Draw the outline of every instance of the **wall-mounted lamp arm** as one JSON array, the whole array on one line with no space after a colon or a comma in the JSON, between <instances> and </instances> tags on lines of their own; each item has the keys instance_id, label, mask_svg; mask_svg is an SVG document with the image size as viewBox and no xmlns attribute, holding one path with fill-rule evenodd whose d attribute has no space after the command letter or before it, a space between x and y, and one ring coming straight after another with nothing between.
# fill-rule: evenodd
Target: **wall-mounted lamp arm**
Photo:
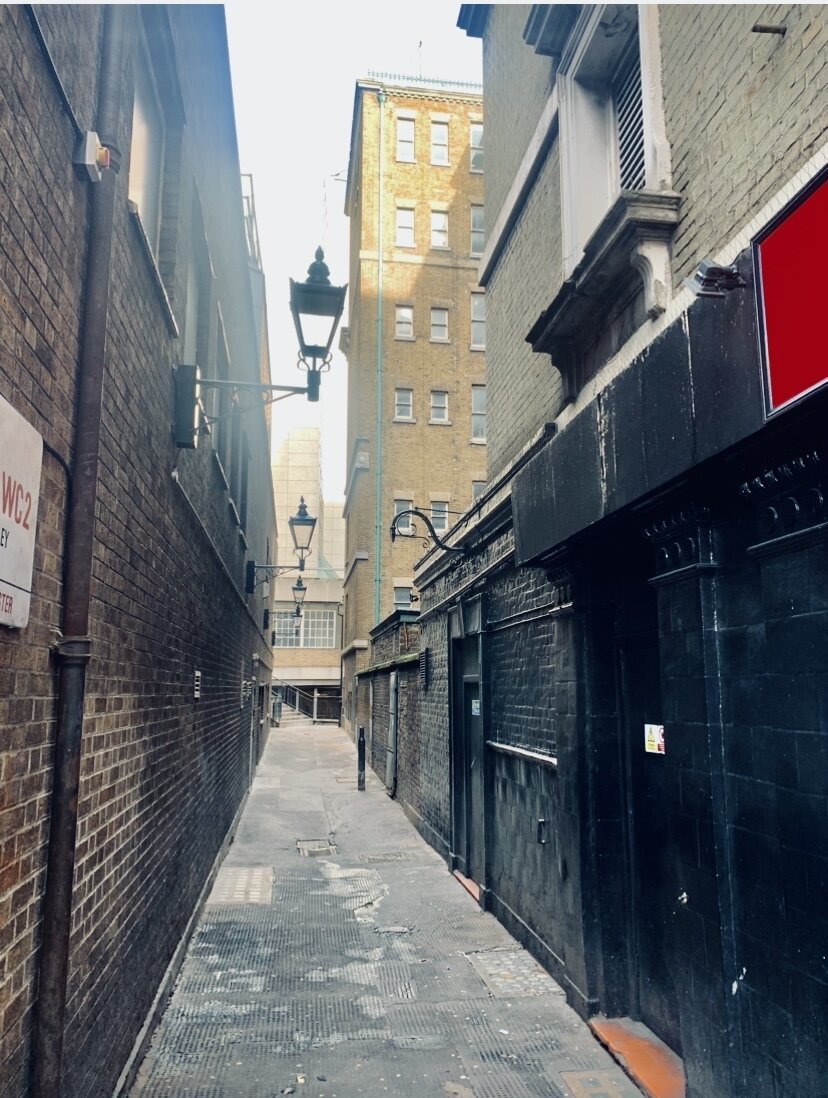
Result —
<instances>
[{"instance_id":1,"label":"wall-mounted lamp arm","mask_svg":"<svg viewBox=\"0 0 828 1098\"><path fill-rule=\"evenodd\" d=\"M306 558L302 557L297 565L284 566L274 565L257 565L254 560L248 560L246 564L245 581L245 593L250 594L254 593L256 587L286 573L294 571L304 572ZM308 550L307 555L312 551Z\"/></svg>"},{"instance_id":2,"label":"wall-mounted lamp arm","mask_svg":"<svg viewBox=\"0 0 828 1098\"><path fill-rule=\"evenodd\" d=\"M416 528L412 523L410 532L406 532L400 529L398 523L403 519L409 516L416 516L424 521L431 536L431 541L438 547L444 551L462 555L466 555L467 551L464 547L451 546L443 541L438 535L429 517L423 512L415 508L403 510L396 514L390 526L390 535L393 543L397 537L420 540L427 549L432 544L427 537L417 533Z\"/></svg>"}]
</instances>

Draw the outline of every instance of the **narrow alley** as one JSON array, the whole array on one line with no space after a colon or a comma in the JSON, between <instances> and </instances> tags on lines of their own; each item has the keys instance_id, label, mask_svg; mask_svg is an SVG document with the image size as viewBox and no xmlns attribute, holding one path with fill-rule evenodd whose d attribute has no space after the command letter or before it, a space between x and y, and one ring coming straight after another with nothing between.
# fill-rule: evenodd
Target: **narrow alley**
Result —
<instances>
[{"instance_id":1,"label":"narrow alley","mask_svg":"<svg viewBox=\"0 0 828 1098\"><path fill-rule=\"evenodd\" d=\"M350 1098L357 1095L438 1098L538 1098L542 1096L637 1098L639 1093L568 1006L559 987L493 917L480 909L369 772L364 793L357 790L356 749L339 727L309 725L289 720L272 731L235 839L216 878L171 999L132 1090L131 1098L272 1098L287 1093L309 1098Z\"/></svg>"}]
</instances>

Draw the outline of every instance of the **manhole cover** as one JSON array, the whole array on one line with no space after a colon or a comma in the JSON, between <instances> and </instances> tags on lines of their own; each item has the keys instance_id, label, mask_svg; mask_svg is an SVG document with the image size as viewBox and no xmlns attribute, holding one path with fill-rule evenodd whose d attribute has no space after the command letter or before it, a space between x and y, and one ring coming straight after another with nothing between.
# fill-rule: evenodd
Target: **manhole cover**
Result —
<instances>
[{"instance_id":1,"label":"manhole cover","mask_svg":"<svg viewBox=\"0 0 828 1098\"><path fill-rule=\"evenodd\" d=\"M297 839L297 849L301 857L314 857L323 856L336 853L337 849L336 845L331 843L328 839Z\"/></svg>"}]
</instances>

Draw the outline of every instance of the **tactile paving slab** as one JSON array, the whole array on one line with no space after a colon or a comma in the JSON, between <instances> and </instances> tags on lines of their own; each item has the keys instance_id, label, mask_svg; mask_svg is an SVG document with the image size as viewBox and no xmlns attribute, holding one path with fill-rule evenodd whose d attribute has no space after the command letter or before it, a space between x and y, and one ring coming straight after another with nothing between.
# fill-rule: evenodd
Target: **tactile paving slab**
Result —
<instances>
[{"instance_id":1,"label":"tactile paving slab","mask_svg":"<svg viewBox=\"0 0 828 1098\"><path fill-rule=\"evenodd\" d=\"M236 867L224 865L219 871L209 896L206 902L206 906L219 905L270 904L272 896L273 872L272 867Z\"/></svg>"},{"instance_id":2,"label":"tactile paving slab","mask_svg":"<svg viewBox=\"0 0 828 1098\"><path fill-rule=\"evenodd\" d=\"M521 949L496 949L465 953L466 957L494 995L501 998L555 995L561 998L565 997L561 988L530 954Z\"/></svg>"}]
</instances>

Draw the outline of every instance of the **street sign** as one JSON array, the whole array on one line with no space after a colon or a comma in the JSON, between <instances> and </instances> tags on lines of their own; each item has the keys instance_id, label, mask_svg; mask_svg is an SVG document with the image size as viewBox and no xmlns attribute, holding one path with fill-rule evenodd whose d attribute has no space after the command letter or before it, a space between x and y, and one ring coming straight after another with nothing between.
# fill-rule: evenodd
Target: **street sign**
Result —
<instances>
[{"instance_id":1,"label":"street sign","mask_svg":"<svg viewBox=\"0 0 828 1098\"><path fill-rule=\"evenodd\" d=\"M27 625L29 618L43 444L42 437L4 398L0 397L0 625L21 629Z\"/></svg>"}]
</instances>

